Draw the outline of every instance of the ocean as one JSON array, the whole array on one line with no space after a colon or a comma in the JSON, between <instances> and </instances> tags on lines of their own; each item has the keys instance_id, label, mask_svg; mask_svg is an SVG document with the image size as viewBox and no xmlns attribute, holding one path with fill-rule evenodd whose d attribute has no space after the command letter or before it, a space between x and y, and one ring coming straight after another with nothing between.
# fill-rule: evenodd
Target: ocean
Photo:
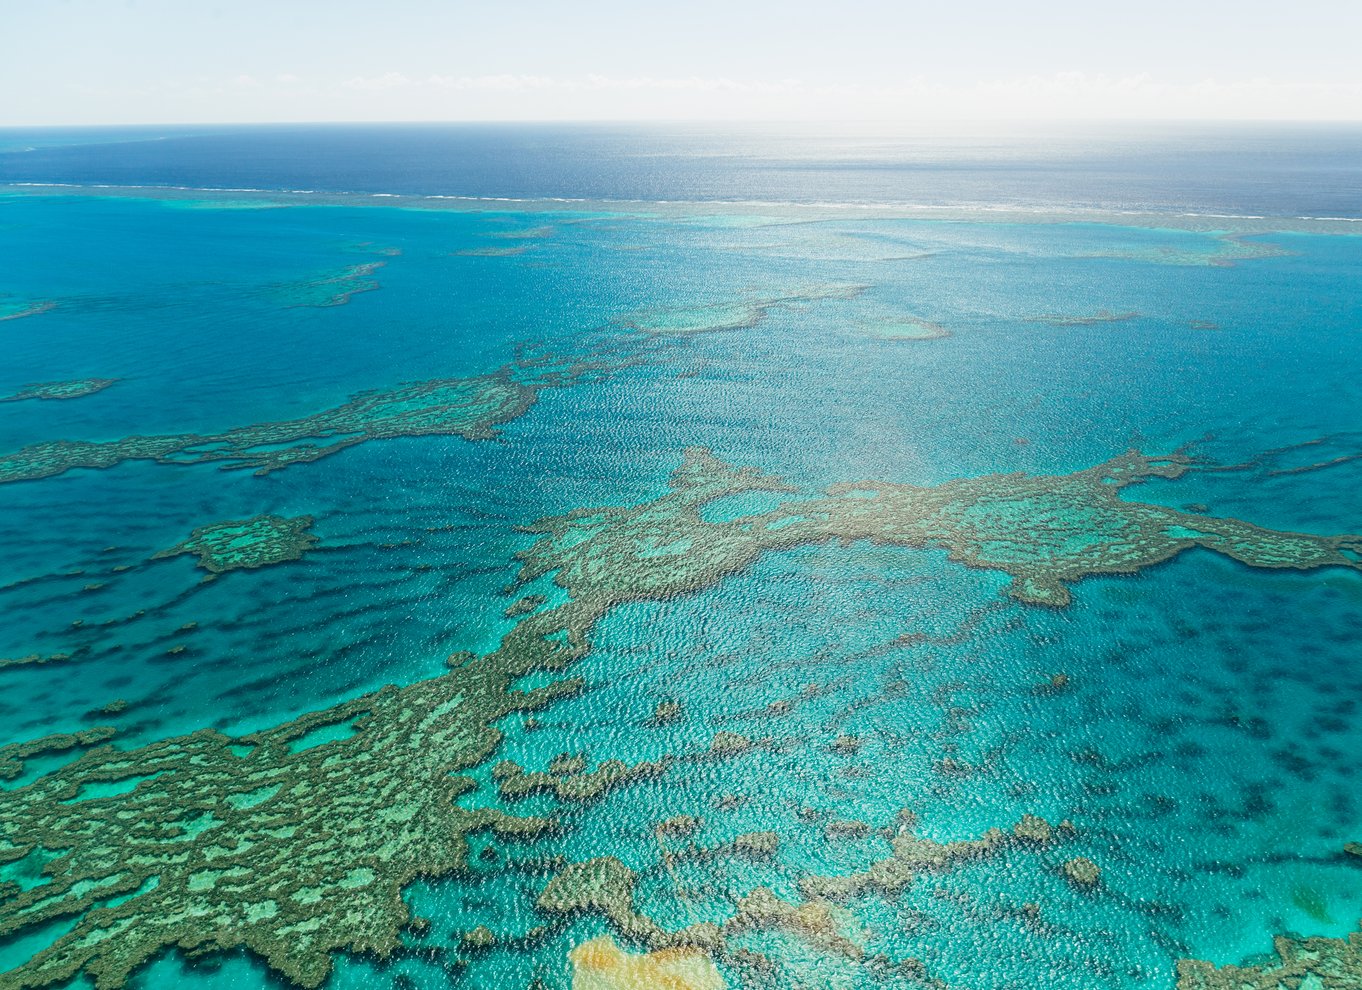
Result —
<instances>
[{"instance_id":1,"label":"ocean","mask_svg":"<svg viewBox=\"0 0 1362 990\"><path fill-rule=\"evenodd\" d=\"M1301 125L958 131L529 125L317 126L0 130L0 987L806 988L1185 988L1358 985L1362 873L1357 660L1362 564L1362 128Z\"/></svg>"}]
</instances>

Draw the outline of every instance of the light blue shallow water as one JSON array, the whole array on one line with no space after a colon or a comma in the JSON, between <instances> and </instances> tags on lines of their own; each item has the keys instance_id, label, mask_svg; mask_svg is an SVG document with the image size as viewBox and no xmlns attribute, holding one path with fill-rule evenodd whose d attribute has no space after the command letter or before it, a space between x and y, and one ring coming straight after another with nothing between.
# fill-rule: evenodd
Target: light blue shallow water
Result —
<instances>
[{"instance_id":1,"label":"light blue shallow water","mask_svg":"<svg viewBox=\"0 0 1362 990\"><path fill-rule=\"evenodd\" d=\"M1362 430L1362 250L1354 237L1285 233L1243 237L1081 223L1027 225L861 218L790 223L737 212L423 211L318 204L244 210L229 202L18 193L0 198L0 304L53 308L1 323L0 395L30 383L100 376L119 382L86 398L0 404L0 451L49 440L199 433L310 415L368 389L494 372L529 342L569 359L599 353L638 359L541 396L489 441L439 435L379 440L267 475L143 462L0 485L0 658L70 653L69 661L0 668L0 745L109 723L125 749L209 727L240 736L381 687L438 676L453 652L490 653L518 620L504 617L529 522L580 507L638 504L662 496L686 446L780 475L802 492L864 478L922 485L995 473L1066 474L1137 448L1158 455L1186 446L1222 466L1319 439L1248 468L1135 486L1124 497L1320 535L1362 531ZM404 895L431 927L390 960L340 952L330 986L569 986L568 949L612 927L588 913L525 945L507 941L545 920L533 906L551 860L616 856L639 873L638 906L668 929L731 916L736 899L761 885L797 901L800 876L850 874L885 854L880 837L828 837L832 819L887 825L909 808L922 835L944 842L973 838L1031 812L1075 827L1057 849L1014 848L918 879L899 901L869 895L850 904L866 952L917 960L951 987L1172 987L1179 957L1229 962L1269 950L1274 933L1343 936L1362 914L1362 862L1341 850L1362 835L1356 783L1357 636L1362 574L1344 569L1263 571L1199 549L1134 574L1085 578L1062 610L1007 599L1007 576L922 551L860 543L783 550L689 594L610 609L574 670L585 690L525 720L509 715L497 757L470 772L482 787L467 806L496 800L489 769L502 756L539 770L562 751L635 761L703 750L718 730L767 741L737 759L687 762L578 806L533 796L515 810L562 816L557 834L473 860L469 875L420 879ZM202 525L267 513L314 516L319 546L299 561L203 580L191 557L149 560ZM804 939L764 931L747 940L777 961L780 986L899 985ZM255 953L237 950L190 961L172 950L136 971L137 986L281 986ZM662 869L653 822L698 815L702 845L770 829L782 840L775 860L711 860ZM745 306L786 298L718 332L650 338L629 327L676 308ZM377 287L324 307L305 285L374 261ZM0 972L21 965L55 936L23 927L0 939ZM1078 890L1059 869L1077 855L1101 865L1100 890ZM892 339L884 324L911 317L943 328L937 340ZM660 729L641 729L660 701L683 698L687 717ZM493 950L459 949L460 934L481 923L500 937ZM67 757L46 756L5 787L9 796ZM0 872L23 887L45 879L28 859ZM854 298L813 298L828 286L865 286ZM828 749L839 734L860 737L853 755Z\"/></svg>"}]
</instances>

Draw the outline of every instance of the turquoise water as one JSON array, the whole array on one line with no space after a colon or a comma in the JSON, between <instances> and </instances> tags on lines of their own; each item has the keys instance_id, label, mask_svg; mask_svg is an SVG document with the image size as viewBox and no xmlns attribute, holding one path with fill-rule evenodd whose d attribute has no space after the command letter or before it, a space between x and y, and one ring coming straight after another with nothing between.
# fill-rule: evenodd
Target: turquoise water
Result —
<instances>
[{"instance_id":1,"label":"turquoise water","mask_svg":"<svg viewBox=\"0 0 1362 990\"><path fill-rule=\"evenodd\" d=\"M49 309L1 322L0 396L35 382L117 378L90 396L0 404L0 452L49 441L201 434L304 418L406 382L486 376L508 366L543 389L488 436L386 435L266 474L144 459L0 484L0 658L57 658L0 667L0 746L107 724L120 751L213 728L237 740L384 687L447 677L468 706L451 654L491 655L511 630L573 597L546 577L512 589L535 521L585 508L637 506L663 498L688 446L784 478L790 494L736 494L704 507L707 522L740 521L841 482L929 486L992 474L1069 475L1126 453L1195 455L1190 472L1125 489L1120 497L1322 537L1361 532L1362 250L1356 237L1300 231L1243 235L1092 223L769 215L757 207L417 209L22 192L0 197L0 307ZM558 818L555 831L521 840L474 834L466 861L400 885L418 924L387 936L374 907L373 943L332 952L328 986L569 987L569 950L607 932L634 952L658 945L593 910L559 918L535 901L565 865L613 855L637 874L636 908L668 932L728 918L759 887L798 905L808 876L849 876L889 853L880 830L913 813L915 834L944 843L972 840L1032 813L1073 828L920 873L898 894L869 889L838 904L836 925L860 956L803 929L734 933L716 959L728 986L762 985L732 948L764 953L776 986L911 986L904 959L951 987L1173 987L1178 958L1232 962L1270 951L1274 934L1345 936L1362 915L1362 860L1342 852L1362 835L1353 757L1362 741L1355 669L1362 577L1354 568L1258 569L1200 548L1128 573L1083 577L1062 609L1008 598L1009 574L950 559L947 545L892 546L861 538L773 548L718 574L702 563L737 552L712 531L684 527L640 552L664 577L700 576L657 601L625 578L568 668L513 673L523 689L580 677L580 690L537 711L499 714L495 751L458 771L476 785L455 803ZM0 872L0 986L36 986L30 959L103 906L135 919L112 942L139 946L138 912L175 881L103 877L121 894L30 925L20 892L68 882L73 865L41 845ZM175 937L219 938L199 957L157 942L131 972L134 986L262 987L288 984L266 949L273 916L227 899L224 923L190 916ZM205 525L266 515L315 518L303 558L209 577L192 556L151 559ZM580 802L541 792L512 803L497 796L498 760L542 772L561 753L662 765ZM27 848L41 783L83 750L35 755L0 791L0 851ZM91 820L106 820L162 784L143 749L115 781L82 784ZM384 880L368 849L325 849L306 869L368 891ZM284 749L346 756L369 738L348 708ZM664 855L768 830L780 837L775 856ZM1101 867L1096 889L1066 880L1062 865L1082 856ZM660 837L655 825L684 814L702 821L686 838ZM728 756L710 751L716 732L739 733L754 744ZM1047 520L1023 514L1007 523L1023 544ZM416 850L451 844L449 832L415 832ZM232 802L267 809L276 795L263 788ZM480 924L496 936L491 948L460 944ZM520 616L506 611L528 592L548 600ZM884 331L904 324L944 330L915 339ZM74 985L100 975L100 948ZM373 846L400 826L369 823Z\"/></svg>"}]
</instances>

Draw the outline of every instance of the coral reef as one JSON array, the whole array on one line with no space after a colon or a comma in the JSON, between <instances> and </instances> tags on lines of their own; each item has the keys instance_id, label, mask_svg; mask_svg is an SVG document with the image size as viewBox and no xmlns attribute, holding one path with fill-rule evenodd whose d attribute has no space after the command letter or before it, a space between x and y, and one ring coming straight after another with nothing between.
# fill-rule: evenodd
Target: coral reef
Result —
<instances>
[{"instance_id":1,"label":"coral reef","mask_svg":"<svg viewBox=\"0 0 1362 990\"><path fill-rule=\"evenodd\" d=\"M19 657L9 658L0 658L0 669L22 666L39 666L51 663L58 663L71 659L71 654L63 653L46 655L34 653Z\"/></svg>"},{"instance_id":2,"label":"coral reef","mask_svg":"<svg viewBox=\"0 0 1362 990\"><path fill-rule=\"evenodd\" d=\"M1362 932L1355 932L1343 938L1314 937L1308 938L1276 937L1273 942L1277 960L1254 965L1230 965L1219 968L1208 962L1190 959L1179 960L1177 967L1177 990L1280 990L1285 987L1303 990L1339 990L1362 987Z\"/></svg>"},{"instance_id":3,"label":"coral reef","mask_svg":"<svg viewBox=\"0 0 1362 990\"><path fill-rule=\"evenodd\" d=\"M1090 890L1098 887L1100 883L1101 871L1097 864L1085 857L1076 857L1065 862L1062 867L1062 872L1072 885L1080 889Z\"/></svg>"},{"instance_id":4,"label":"coral reef","mask_svg":"<svg viewBox=\"0 0 1362 990\"><path fill-rule=\"evenodd\" d=\"M1094 573L1125 573L1199 545L1260 567L1360 566L1343 552L1362 546L1358 538L1290 534L1123 500L1121 490L1144 477L1177 477L1187 466L1181 458L1150 459L1134 452L1064 477L996 475L925 487L877 482L835 486L822 496L797 498L765 513L710 524L698 510L722 496L754 491L792 493L786 482L750 468L732 468L702 450L690 450L663 497L634 507L579 510L531 525L537 541L521 553L523 581L550 574L567 593L562 604L524 616L490 655L452 657L448 674L402 688L388 688L237 740L208 729L125 751L73 736L6 749L5 773L15 776L27 754L96 743L96 747L23 787L0 791L0 829L7 861L49 849L37 887L0 889L0 937L30 935L59 920L70 924L4 980L15 990L55 985L85 973L102 990L121 987L136 968L172 946L189 955L245 947L298 986L315 987L327 977L337 949L389 957L410 917L401 892L413 879L455 875L467 869L470 834L488 830L508 838L541 836L555 821L456 803L478 789L469 769L489 763L500 743L499 719L530 714L582 688L571 678L517 691L518 677L566 670L589 649L589 631L606 612L625 602L667 599L707 587L769 551L820 542L864 540L911 547L944 546L962 563L1011 573L1017 598L1057 606L1069 600L1065 584ZM993 828L978 839L947 843L916 837L906 816L888 833L889 855L850 875L801 877L799 904L749 890L728 929L708 922L670 933L634 908L634 874L617 859L597 859L559 871L537 900L549 915L600 914L625 938L654 949L695 947L722 963L728 936L761 929L848 951L861 944L838 905L864 895L897 897L920 877L997 851L1044 843L1048 824L1028 816L1010 833ZM503 763L500 784L573 800L659 768L606 761L589 771L585 757L563 754L541 775ZM366 407L379 435L396 435L411 407L385 393ZM720 732L707 758L740 755L755 746L745 736ZM418 426L449 428L443 405L430 412L424 385L417 390ZM777 842L753 838L752 853L774 852ZM746 948L743 965L761 962Z\"/></svg>"},{"instance_id":5,"label":"coral reef","mask_svg":"<svg viewBox=\"0 0 1362 990\"><path fill-rule=\"evenodd\" d=\"M505 618L514 618L524 614L533 612L548 602L546 596L540 595L527 595L518 599L505 609L504 614Z\"/></svg>"},{"instance_id":6,"label":"coral reef","mask_svg":"<svg viewBox=\"0 0 1362 990\"><path fill-rule=\"evenodd\" d=\"M1045 819L1038 816L1028 814L1024 816L1013 829L1014 836L1019 839L1031 841L1037 843L1045 843L1051 841L1054 831L1053 827Z\"/></svg>"},{"instance_id":7,"label":"coral reef","mask_svg":"<svg viewBox=\"0 0 1362 990\"><path fill-rule=\"evenodd\" d=\"M712 738L709 750L711 754L721 757L727 757L740 755L752 748L752 741L747 737L740 734L727 731L720 731Z\"/></svg>"},{"instance_id":8,"label":"coral reef","mask_svg":"<svg viewBox=\"0 0 1362 990\"><path fill-rule=\"evenodd\" d=\"M88 378L63 381L31 383L12 395L0 397L0 402L12 402L32 399L41 400L61 400L78 398L90 395L103 390L117 383L118 379L104 378Z\"/></svg>"},{"instance_id":9,"label":"coral reef","mask_svg":"<svg viewBox=\"0 0 1362 990\"><path fill-rule=\"evenodd\" d=\"M1241 235L1221 232L1181 246L1168 245L1133 245L1077 255L1081 257L1117 259L1164 265L1190 266L1231 267L1241 261L1287 256L1294 253L1280 246L1259 240L1249 240Z\"/></svg>"},{"instance_id":10,"label":"coral reef","mask_svg":"<svg viewBox=\"0 0 1362 990\"><path fill-rule=\"evenodd\" d=\"M719 522L706 522L698 510L721 496L754 491L791 492L783 481L750 468L731 468L700 448L691 448L671 481L672 492L638 507L586 509L536 522L526 529L542 538L522 554L524 582L549 573L576 601L609 604L625 600L664 599L702 587L744 569L763 553L817 543L866 541L914 548L945 547L954 561L1012 574L1011 595L1028 603L1062 606L1070 601L1067 585L1090 575L1132 573L1196 546L1210 549L1255 567L1305 569L1329 566L1362 569L1355 555L1362 549L1362 536L1320 536L1267 530L1239 520L1186 514L1163 506L1124 500L1122 490L1148 477L1178 478L1190 464L1184 457L1150 458L1134 450L1089 469L1062 476L996 475L959 479L928 487L872 481L833 485L824 496L789 501L766 513Z\"/></svg>"},{"instance_id":11,"label":"coral reef","mask_svg":"<svg viewBox=\"0 0 1362 990\"><path fill-rule=\"evenodd\" d=\"M1036 322L1061 327L1084 326L1126 322L1139 318L1140 314L1134 311L1115 312L1107 310L1101 310L1091 314L1081 315L1068 315L1054 314L1037 317L1031 322Z\"/></svg>"},{"instance_id":12,"label":"coral reef","mask_svg":"<svg viewBox=\"0 0 1362 990\"><path fill-rule=\"evenodd\" d=\"M34 929L60 918L76 918L72 928L5 978L7 988L41 987L63 982L83 971L101 988L121 987L136 968L172 945L190 955L245 946L298 986L315 987L327 977L337 948L386 955L395 950L408 915L400 890L417 877L457 873L466 865L469 834L488 830L509 838L538 836L553 824L547 818L515 818L493 808L462 809L455 800L476 785L458 773L487 759L500 738L490 723L510 712L535 710L578 686L565 680L526 694L510 689L511 668L533 665L516 643L511 652L469 663L450 675L401 689L389 688L251 736L234 740L209 729L124 752L103 745L21 789L0 793L0 833L16 844L9 859L42 848L59 852L43 869L48 881L29 890L0 892L0 937ZM349 723L354 730L346 737L308 744L313 731ZM67 739L51 739L42 748L66 745Z\"/></svg>"},{"instance_id":13,"label":"coral reef","mask_svg":"<svg viewBox=\"0 0 1362 990\"><path fill-rule=\"evenodd\" d=\"M56 303L51 301L28 302L16 299L5 294L0 294L0 322L20 319L37 315L47 312L55 308Z\"/></svg>"},{"instance_id":14,"label":"coral reef","mask_svg":"<svg viewBox=\"0 0 1362 990\"><path fill-rule=\"evenodd\" d=\"M603 857L567 866L555 875L535 902L541 911L567 918L590 913L605 918L620 936L656 951L670 949L702 950L711 958L742 970L774 968L775 963L749 948L735 944L753 932L795 937L821 956L836 956L855 964L883 968L897 965L882 956L869 957L859 920L844 906L847 902L873 893L894 901L923 874L941 873L961 862L987 856L1008 847L1051 841L1035 838L1045 820L1027 815L1011 833L994 828L979 839L945 843L916 837L911 830L912 817L904 811L889 838L891 853L862 872L843 876L804 876L798 884L802 900L796 904L762 885L732 899L732 912L722 924L698 923L671 933L636 908L634 893L636 874L614 857ZM771 834L752 836L762 855L773 853L778 840ZM666 854L663 861L669 868L684 854ZM698 859L706 859L705 850L696 849Z\"/></svg>"},{"instance_id":15,"label":"coral reef","mask_svg":"<svg viewBox=\"0 0 1362 990\"><path fill-rule=\"evenodd\" d=\"M676 838L678 833L665 831L662 826L669 826L674 829L677 818L661 824L655 832L663 849L663 865L671 866L683 861L706 862L722 859L768 860L775 856L780 847L780 836L775 831L765 831L739 834L730 841L708 846L691 842L681 847L669 847L664 840L670 835ZM698 820L685 816L679 816L698 828ZM687 832L678 837L685 838L691 833Z\"/></svg>"},{"instance_id":16,"label":"coral reef","mask_svg":"<svg viewBox=\"0 0 1362 990\"><path fill-rule=\"evenodd\" d=\"M542 239L554 236L556 229L553 225L541 225L536 227L490 232L485 235L489 237L503 239Z\"/></svg>"},{"instance_id":17,"label":"coral reef","mask_svg":"<svg viewBox=\"0 0 1362 990\"><path fill-rule=\"evenodd\" d=\"M518 246L484 247L463 249L453 252L454 256L463 257L512 257L524 254L529 249L529 245L516 245Z\"/></svg>"},{"instance_id":18,"label":"coral reef","mask_svg":"<svg viewBox=\"0 0 1362 990\"><path fill-rule=\"evenodd\" d=\"M555 761L546 772L527 772L513 760L503 760L492 769L502 798L509 801L519 800L534 794L549 793L561 801L581 802L591 800L618 786L662 774L667 769L668 761L641 762L632 766L618 760L605 760L594 770L587 770L585 758L564 762Z\"/></svg>"},{"instance_id":19,"label":"coral reef","mask_svg":"<svg viewBox=\"0 0 1362 990\"><path fill-rule=\"evenodd\" d=\"M952 335L950 331L936 323L916 317L900 317L878 320L864 324L866 335L885 340L918 341L941 339Z\"/></svg>"},{"instance_id":20,"label":"coral reef","mask_svg":"<svg viewBox=\"0 0 1362 990\"><path fill-rule=\"evenodd\" d=\"M361 394L336 407L298 419L246 426L215 435L190 434L130 437L106 442L67 440L42 442L0 457L0 483L40 479L58 475L75 468L108 468L129 460L149 460L164 464L218 463L225 467L253 469L256 474L265 474L298 463L312 462L370 440L429 435L458 435L470 440L493 437L495 428L522 415L535 401L540 389L567 381L556 374L522 383L510 366L490 375L459 379L434 379Z\"/></svg>"},{"instance_id":21,"label":"coral reef","mask_svg":"<svg viewBox=\"0 0 1362 990\"><path fill-rule=\"evenodd\" d=\"M839 956L858 962L864 959L865 952L859 924L849 911L819 899L809 899L798 905L791 904L767 888L759 887L738 901L734 915L722 928L725 937L733 938L752 931L776 932L794 936L822 954Z\"/></svg>"},{"instance_id":22,"label":"coral reef","mask_svg":"<svg viewBox=\"0 0 1362 990\"><path fill-rule=\"evenodd\" d=\"M479 925L464 934L460 944L467 950L474 951L491 948L496 944L496 936L490 929L483 925Z\"/></svg>"},{"instance_id":23,"label":"coral reef","mask_svg":"<svg viewBox=\"0 0 1362 990\"><path fill-rule=\"evenodd\" d=\"M634 893L637 878L631 870L614 857L600 857L580 863L572 864L556 874L536 900L536 907L545 913L570 917L582 914L595 914L606 918L620 934L634 941L662 946L670 944L671 940L666 932L651 919L639 913L635 908Z\"/></svg>"},{"instance_id":24,"label":"coral reef","mask_svg":"<svg viewBox=\"0 0 1362 990\"><path fill-rule=\"evenodd\" d=\"M944 844L914 836L908 821L903 821L889 841L891 849L890 855L873 863L864 871L843 876L812 876L803 878L799 885L801 893L808 899L843 903L871 892L891 900L904 892L920 873L945 870L960 860L977 858L991 854L1007 844L1025 840L996 828L989 830L982 838Z\"/></svg>"},{"instance_id":25,"label":"coral reef","mask_svg":"<svg viewBox=\"0 0 1362 990\"><path fill-rule=\"evenodd\" d=\"M649 724L655 726L660 726L676 722L684 716L684 708L680 702L673 700L658 701Z\"/></svg>"},{"instance_id":26,"label":"coral reef","mask_svg":"<svg viewBox=\"0 0 1362 990\"><path fill-rule=\"evenodd\" d=\"M58 733L21 743L9 744L0 748L0 780L9 780L17 778L23 774L25 760L44 754L64 752L81 747L95 746L106 741L115 735L113 727L101 726L70 733Z\"/></svg>"},{"instance_id":27,"label":"coral reef","mask_svg":"<svg viewBox=\"0 0 1362 990\"><path fill-rule=\"evenodd\" d=\"M153 560L187 554L198 555L198 566L215 574L237 569L251 569L282 562L300 559L319 539L307 531L314 521L312 516L286 517L263 513L248 520L219 522L195 529L186 540L154 555Z\"/></svg>"}]
</instances>

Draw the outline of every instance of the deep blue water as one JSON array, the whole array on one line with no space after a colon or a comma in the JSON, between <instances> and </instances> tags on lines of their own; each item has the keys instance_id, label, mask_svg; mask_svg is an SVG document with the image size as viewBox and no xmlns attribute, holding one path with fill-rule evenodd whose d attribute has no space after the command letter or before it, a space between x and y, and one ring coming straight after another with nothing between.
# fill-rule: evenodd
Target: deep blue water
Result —
<instances>
[{"instance_id":1,"label":"deep blue water","mask_svg":"<svg viewBox=\"0 0 1362 990\"><path fill-rule=\"evenodd\" d=\"M1362 127L1355 125L1030 125L914 132L842 126L430 125L339 125L0 130L0 182L90 183L540 199L560 197L602 200L730 200L1086 208L1362 218Z\"/></svg>"},{"instance_id":2,"label":"deep blue water","mask_svg":"<svg viewBox=\"0 0 1362 990\"><path fill-rule=\"evenodd\" d=\"M783 476L802 493L869 479L925 486L993 474L1066 475L1137 448L1159 455L1187 446L1214 466L1254 465L1132 487L1124 497L1316 536L1362 531L1362 240L1292 223L1290 233L1177 230L1181 211L1359 217L1362 133L1337 127L1112 134L1020 143L547 127L323 127L116 133L2 134L1 182L319 190L530 199L436 210L360 205L341 199L15 188L0 193L0 304L1 326L0 397L31 383L105 376L116 384L77 400L0 403L0 455L46 441L200 433L302 417L404 382L486 375L536 346L566 359L607 357L607 373L551 389L489 440L427 435L378 440L267 475L140 461L0 485L0 658L69 653L67 661L0 667L0 745L107 724L125 750L210 727L237 737L381 688L440 676L455 651L489 654L518 620L506 616L527 525L545 516L662 498L687 446ZM886 853L880 836L827 831L835 820L890 827L908 809L924 837L969 840L1032 812L1075 829L1051 848L1014 847L919 877L900 898L852 897L838 922L866 952L921 960L928 976L968 988L1172 988L1179 957L1232 962L1269 951L1275 934L1345 936L1362 913L1362 865L1342 849L1362 836L1357 774L1359 572L1255 568L1200 548L1153 567L1074 582L1072 604L1054 609L1007 598L1007 575L921 551L858 541L770 552L733 575L663 601L630 601L607 612L574 669L583 690L526 720L510 715L496 756L473 769L469 808L496 802L491 767L504 756L538 771L563 752L630 761L686 756L667 771L577 805L537 795L514 810L561 816L560 832L506 849L462 875L421 878L402 893L430 929L405 931L395 957L338 951L330 987L571 987L570 949L604 932L641 951L599 915L576 916L523 943L553 863L616 855L639 874L638 906L668 929L730 917L739 898L761 886L797 902L801 877L852 874ZM151 559L201 526L266 513L314 516L319 545L301 560L204 579L193 558ZM1156 209L1167 223L941 221L799 209L820 201ZM756 931L742 943L774 959L782 986L899 986L898 979L788 931ZM282 987L258 953L236 949L196 959L162 951L132 978L138 987ZM714 846L747 831L779 833L774 859L699 859L664 868L654 824L681 814L701 819L695 841ZM0 987L62 932L21 922L0 940ZM380 262L375 286L327 307L328 286L353 266ZM0 815L64 760L43 756L0 790ZM59 882L34 855L0 866L0 879L26 887ZM767 740L733 760L703 757L718 730ZM1066 882L1061 864L1082 855L1102 867L1097 891ZM711 332L646 337L637 327L692 324L698 311L716 322ZM684 699L684 719L650 728L657 703ZM476 924L498 936L492 950L459 945ZM895 336L906 322L943 331L927 340ZM0 886L0 920L12 921L18 894ZM92 817L120 812L113 796L90 802ZM852 757L831 748L845 734L861 741ZM0 850L26 844L22 818Z\"/></svg>"}]
</instances>

